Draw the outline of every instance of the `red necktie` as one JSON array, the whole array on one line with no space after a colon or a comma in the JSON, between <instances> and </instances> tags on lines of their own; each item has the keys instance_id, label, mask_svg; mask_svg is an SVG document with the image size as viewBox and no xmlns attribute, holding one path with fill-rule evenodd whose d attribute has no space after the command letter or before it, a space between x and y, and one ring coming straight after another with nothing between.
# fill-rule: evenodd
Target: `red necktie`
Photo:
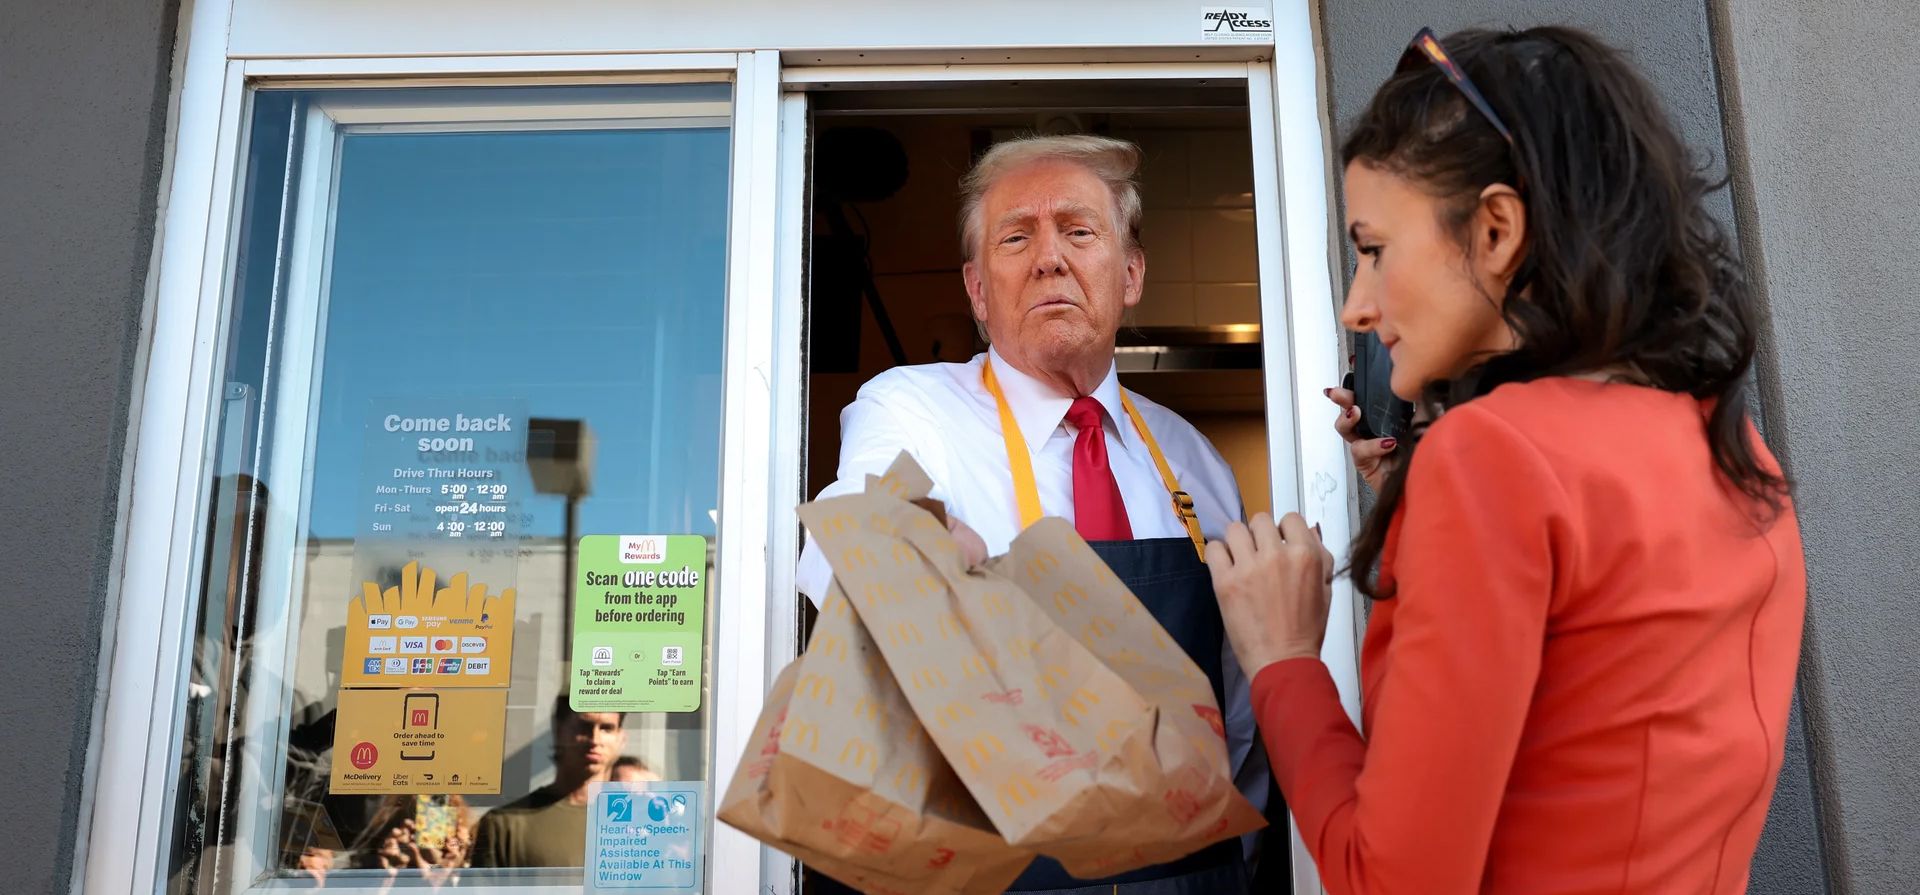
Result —
<instances>
[{"instance_id":1,"label":"red necktie","mask_svg":"<svg viewBox=\"0 0 1920 895\"><path fill-rule=\"evenodd\" d=\"M1093 397L1079 397L1069 409L1065 417L1077 430L1073 459L1073 487L1076 529L1087 541L1131 540L1133 536L1119 487L1110 466L1103 429L1101 404Z\"/></svg>"}]
</instances>

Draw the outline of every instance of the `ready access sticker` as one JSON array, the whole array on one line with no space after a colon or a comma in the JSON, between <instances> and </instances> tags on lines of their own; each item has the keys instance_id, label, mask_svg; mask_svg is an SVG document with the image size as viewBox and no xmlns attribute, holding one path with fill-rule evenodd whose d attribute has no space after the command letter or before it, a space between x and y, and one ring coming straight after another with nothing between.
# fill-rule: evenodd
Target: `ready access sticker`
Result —
<instances>
[{"instance_id":1,"label":"ready access sticker","mask_svg":"<svg viewBox=\"0 0 1920 895\"><path fill-rule=\"evenodd\" d=\"M594 782L589 789L590 823L586 853L585 892L600 893L640 890L687 892L701 892L701 873L704 860L700 832L703 826L701 808L704 783L697 781L673 782Z\"/></svg>"},{"instance_id":2,"label":"ready access sticker","mask_svg":"<svg viewBox=\"0 0 1920 895\"><path fill-rule=\"evenodd\" d=\"M575 614L570 703L578 711L692 712L700 708L702 691L705 597L709 570L706 538L698 535L588 535L578 541Z\"/></svg>"},{"instance_id":3,"label":"ready access sticker","mask_svg":"<svg viewBox=\"0 0 1920 895\"><path fill-rule=\"evenodd\" d=\"M1217 6L1201 6L1200 31L1201 39L1206 42L1238 42L1271 43L1274 38L1272 15L1270 8Z\"/></svg>"}]
</instances>

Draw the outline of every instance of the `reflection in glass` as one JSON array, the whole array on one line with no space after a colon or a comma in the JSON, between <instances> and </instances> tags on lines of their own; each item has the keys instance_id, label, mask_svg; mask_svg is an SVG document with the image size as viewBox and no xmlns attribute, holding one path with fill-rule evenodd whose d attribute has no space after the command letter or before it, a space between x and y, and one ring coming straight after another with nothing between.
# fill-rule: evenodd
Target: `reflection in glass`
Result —
<instances>
[{"instance_id":1,"label":"reflection in glass","mask_svg":"<svg viewBox=\"0 0 1920 895\"><path fill-rule=\"evenodd\" d=\"M728 178L727 84L629 87L258 92L254 97L203 552L201 591L183 712L169 893L232 893L271 880L296 887L382 887L390 877L467 886L504 882L578 883L580 866L584 839L584 783L606 779L706 780L711 762L705 714L577 714L566 708L574 538L596 534L716 534ZM330 787L349 603L370 575L379 590L398 585L405 553L356 575L377 539L368 521L369 412L396 400L409 407L524 406L525 443L486 458L516 488L511 539L472 542L470 557L511 565L517 591L499 794L399 792L343 796Z\"/></svg>"}]
</instances>

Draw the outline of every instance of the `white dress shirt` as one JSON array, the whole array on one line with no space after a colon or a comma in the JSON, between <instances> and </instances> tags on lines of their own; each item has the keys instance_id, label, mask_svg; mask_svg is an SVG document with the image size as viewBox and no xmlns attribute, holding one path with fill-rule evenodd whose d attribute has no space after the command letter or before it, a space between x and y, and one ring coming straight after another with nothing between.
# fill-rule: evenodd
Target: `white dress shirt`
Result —
<instances>
[{"instance_id":1,"label":"white dress shirt","mask_svg":"<svg viewBox=\"0 0 1920 895\"><path fill-rule=\"evenodd\" d=\"M868 474L882 475L902 450L912 455L934 483L931 497L944 503L948 512L978 532L992 556L1004 553L1022 528L997 403L982 381L982 365L991 353L994 371L1028 448L1043 514L1074 520L1072 457L1077 431L1064 418L1074 398L1017 370L991 350L964 364L944 363L894 367L867 382L841 416L841 447L836 481L821 490L819 499L862 491ZM1182 488L1192 497L1204 536L1221 539L1228 524L1244 517L1233 470L1204 436L1177 414L1135 393L1130 396ZM1116 370L1112 366L1091 395L1102 405L1108 456L1136 539L1189 537L1148 449L1123 408ZM1265 763L1247 768L1255 730L1247 681L1228 645L1222 645L1229 756L1242 792L1263 809L1268 786ZM796 573L799 589L818 605L828 589L833 571L809 536Z\"/></svg>"}]
</instances>

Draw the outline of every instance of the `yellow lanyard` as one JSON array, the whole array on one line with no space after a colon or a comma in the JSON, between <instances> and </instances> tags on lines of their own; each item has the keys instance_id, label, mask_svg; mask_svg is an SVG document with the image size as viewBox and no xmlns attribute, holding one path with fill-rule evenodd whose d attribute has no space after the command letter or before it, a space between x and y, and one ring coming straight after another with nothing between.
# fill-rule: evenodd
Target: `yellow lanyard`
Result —
<instances>
[{"instance_id":1,"label":"yellow lanyard","mask_svg":"<svg viewBox=\"0 0 1920 895\"><path fill-rule=\"evenodd\" d=\"M983 383L996 400L1023 531L1043 516L1028 449L1015 417L994 374L989 357L983 364ZM1192 499L1180 486L1153 435L1124 389L1120 390L1123 407L1146 446L1170 495L1173 509L1182 522L1199 555L1204 558L1205 542Z\"/></svg>"}]
</instances>

